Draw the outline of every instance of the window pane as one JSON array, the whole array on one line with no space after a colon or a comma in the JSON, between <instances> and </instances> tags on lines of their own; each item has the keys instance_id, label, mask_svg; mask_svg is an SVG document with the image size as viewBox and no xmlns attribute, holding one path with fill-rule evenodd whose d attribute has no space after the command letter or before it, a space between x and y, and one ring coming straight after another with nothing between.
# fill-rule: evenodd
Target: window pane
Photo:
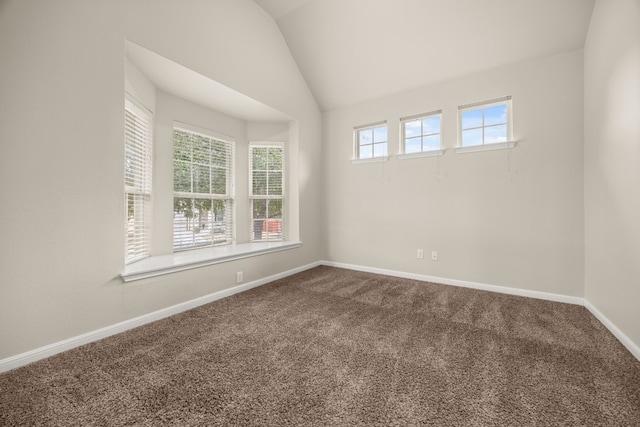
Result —
<instances>
[{"instance_id":1,"label":"window pane","mask_svg":"<svg viewBox=\"0 0 640 427\"><path fill-rule=\"evenodd\" d=\"M194 211L192 199L182 198L174 198L174 216L173 220L174 238L174 249L178 249L191 246L194 240L193 232L194 220Z\"/></svg>"},{"instance_id":2,"label":"window pane","mask_svg":"<svg viewBox=\"0 0 640 427\"><path fill-rule=\"evenodd\" d=\"M486 143L507 142L507 125L499 125L497 126L485 127L484 142Z\"/></svg>"},{"instance_id":3,"label":"window pane","mask_svg":"<svg viewBox=\"0 0 640 427\"><path fill-rule=\"evenodd\" d=\"M206 246L210 246L213 242L212 234L213 222L212 208L213 202L211 199L196 199L174 198L174 249L182 249L191 247Z\"/></svg>"},{"instance_id":4,"label":"window pane","mask_svg":"<svg viewBox=\"0 0 640 427\"><path fill-rule=\"evenodd\" d=\"M212 165L220 167L226 167L227 160L228 156L226 144L223 142L214 140L212 144L211 163Z\"/></svg>"},{"instance_id":5,"label":"window pane","mask_svg":"<svg viewBox=\"0 0 640 427\"><path fill-rule=\"evenodd\" d=\"M282 217L282 200L270 200L268 203L268 218L271 219L281 219Z\"/></svg>"},{"instance_id":6,"label":"window pane","mask_svg":"<svg viewBox=\"0 0 640 427\"><path fill-rule=\"evenodd\" d=\"M126 255L127 259L132 259L144 256L147 252L146 234L148 225L145 220L145 209L150 201L150 196L141 194L126 194L127 211L126 234Z\"/></svg>"},{"instance_id":7,"label":"window pane","mask_svg":"<svg viewBox=\"0 0 640 427\"><path fill-rule=\"evenodd\" d=\"M212 206L212 218L213 222L211 230L214 245L219 244L226 243L228 238L227 233L227 215L230 215L230 202L225 200L214 200Z\"/></svg>"},{"instance_id":8,"label":"window pane","mask_svg":"<svg viewBox=\"0 0 640 427\"><path fill-rule=\"evenodd\" d=\"M213 221L218 222L225 221L225 216L229 208L229 202L226 200L215 199L217 200L213 200L212 208L213 212Z\"/></svg>"},{"instance_id":9,"label":"window pane","mask_svg":"<svg viewBox=\"0 0 640 427\"><path fill-rule=\"evenodd\" d=\"M264 221L262 229L262 239L279 240L283 240L283 223L281 219L270 219L265 221Z\"/></svg>"},{"instance_id":10,"label":"window pane","mask_svg":"<svg viewBox=\"0 0 640 427\"><path fill-rule=\"evenodd\" d=\"M462 117L462 129L466 129L478 127L482 127L482 109L477 109L475 110L464 111L461 113Z\"/></svg>"},{"instance_id":11,"label":"window pane","mask_svg":"<svg viewBox=\"0 0 640 427\"><path fill-rule=\"evenodd\" d=\"M360 146L359 158L363 159L366 158L371 158L373 155L373 146L371 145Z\"/></svg>"},{"instance_id":12,"label":"window pane","mask_svg":"<svg viewBox=\"0 0 640 427\"><path fill-rule=\"evenodd\" d=\"M220 195L227 195L226 182L226 169L218 168L212 168L211 171L212 193Z\"/></svg>"},{"instance_id":13,"label":"window pane","mask_svg":"<svg viewBox=\"0 0 640 427\"><path fill-rule=\"evenodd\" d=\"M421 141L421 137L417 136L419 137L414 138L410 138L405 140L405 153L408 153L407 154L420 152L422 150Z\"/></svg>"},{"instance_id":14,"label":"window pane","mask_svg":"<svg viewBox=\"0 0 640 427\"><path fill-rule=\"evenodd\" d=\"M135 233L136 229L135 212L135 202L133 194L126 194L127 204L126 246L126 258L133 258L136 254L136 250Z\"/></svg>"},{"instance_id":15,"label":"window pane","mask_svg":"<svg viewBox=\"0 0 640 427\"><path fill-rule=\"evenodd\" d=\"M174 159L187 161L191 161L191 144L189 140L189 135L188 133L176 130L174 132L174 137L173 141L174 145Z\"/></svg>"},{"instance_id":16,"label":"window pane","mask_svg":"<svg viewBox=\"0 0 640 427\"><path fill-rule=\"evenodd\" d=\"M419 136L421 135L421 124L420 120L415 120L417 121L406 122L404 123L405 137L405 138L409 138Z\"/></svg>"},{"instance_id":17,"label":"window pane","mask_svg":"<svg viewBox=\"0 0 640 427\"><path fill-rule=\"evenodd\" d=\"M196 163L208 165L211 163L210 157L211 153L211 144L209 139L197 135L193 135L193 143L192 150L193 162Z\"/></svg>"},{"instance_id":18,"label":"window pane","mask_svg":"<svg viewBox=\"0 0 640 427\"><path fill-rule=\"evenodd\" d=\"M478 129L468 130L462 132L462 146L467 146L482 145L482 128Z\"/></svg>"},{"instance_id":19,"label":"window pane","mask_svg":"<svg viewBox=\"0 0 640 427\"><path fill-rule=\"evenodd\" d=\"M126 194L127 204L127 219L128 221L134 218L134 212L135 214L134 207L134 195L132 194Z\"/></svg>"},{"instance_id":20,"label":"window pane","mask_svg":"<svg viewBox=\"0 0 640 427\"><path fill-rule=\"evenodd\" d=\"M268 155L266 147L255 147L251 149L252 153L252 164L253 170L267 170L267 155Z\"/></svg>"},{"instance_id":21,"label":"window pane","mask_svg":"<svg viewBox=\"0 0 640 427\"><path fill-rule=\"evenodd\" d=\"M438 134L439 135L434 135L423 137L423 151L434 150L440 149L440 135Z\"/></svg>"},{"instance_id":22,"label":"window pane","mask_svg":"<svg viewBox=\"0 0 640 427\"><path fill-rule=\"evenodd\" d=\"M376 144L374 146L374 157L379 157L386 156L387 154L387 146L386 142L382 143Z\"/></svg>"},{"instance_id":23,"label":"window pane","mask_svg":"<svg viewBox=\"0 0 640 427\"><path fill-rule=\"evenodd\" d=\"M174 160L174 191L191 192L191 167L190 163L184 162L185 161Z\"/></svg>"},{"instance_id":24,"label":"window pane","mask_svg":"<svg viewBox=\"0 0 640 427\"><path fill-rule=\"evenodd\" d=\"M282 200L270 200L268 203L268 219L263 223L262 230L262 239L283 239L283 230L282 217L283 205Z\"/></svg>"},{"instance_id":25,"label":"window pane","mask_svg":"<svg viewBox=\"0 0 640 427\"><path fill-rule=\"evenodd\" d=\"M251 230L252 236L251 240L262 240L263 230L265 226L263 218L258 220L252 219L251 224Z\"/></svg>"},{"instance_id":26,"label":"window pane","mask_svg":"<svg viewBox=\"0 0 640 427\"><path fill-rule=\"evenodd\" d=\"M282 195L282 172L268 172L268 195Z\"/></svg>"},{"instance_id":27,"label":"window pane","mask_svg":"<svg viewBox=\"0 0 640 427\"><path fill-rule=\"evenodd\" d=\"M193 191L196 193L210 193L210 180L211 172L209 166L205 166L194 164L193 167Z\"/></svg>"},{"instance_id":28,"label":"window pane","mask_svg":"<svg viewBox=\"0 0 640 427\"><path fill-rule=\"evenodd\" d=\"M498 124L507 124L507 105L505 104L489 107L484 109L484 125L486 126Z\"/></svg>"},{"instance_id":29,"label":"window pane","mask_svg":"<svg viewBox=\"0 0 640 427\"><path fill-rule=\"evenodd\" d=\"M363 129L365 130L361 130L358 132L359 140L359 145L364 145L371 144L373 141L373 130L371 129Z\"/></svg>"},{"instance_id":30,"label":"window pane","mask_svg":"<svg viewBox=\"0 0 640 427\"><path fill-rule=\"evenodd\" d=\"M377 127L373 129L373 133L374 133L373 139L374 143L382 142L386 142L387 140L387 126L385 125L386 126Z\"/></svg>"},{"instance_id":31,"label":"window pane","mask_svg":"<svg viewBox=\"0 0 640 427\"><path fill-rule=\"evenodd\" d=\"M267 171L254 171L252 175L252 195L267 195Z\"/></svg>"},{"instance_id":32,"label":"window pane","mask_svg":"<svg viewBox=\"0 0 640 427\"><path fill-rule=\"evenodd\" d=\"M195 238L195 245L199 246L212 245L212 240L211 232L212 226L212 200L208 199L194 199L194 218L195 220L193 230Z\"/></svg>"},{"instance_id":33,"label":"window pane","mask_svg":"<svg viewBox=\"0 0 640 427\"><path fill-rule=\"evenodd\" d=\"M433 117L429 117L422 120L423 129L422 132L423 135L427 135L431 134L440 133L441 117L439 116L435 116Z\"/></svg>"},{"instance_id":34,"label":"window pane","mask_svg":"<svg viewBox=\"0 0 640 427\"><path fill-rule=\"evenodd\" d=\"M283 149L279 148L275 148L271 147L268 153L268 170L282 170Z\"/></svg>"},{"instance_id":35,"label":"window pane","mask_svg":"<svg viewBox=\"0 0 640 427\"><path fill-rule=\"evenodd\" d=\"M204 223L211 211L212 207L212 199L194 199L193 202L194 208L194 212L198 217L200 224L204 226Z\"/></svg>"},{"instance_id":36,"label":"window pane","mask_svg":"<svg viewBox=\"0 0 640 427\"><path fill-rule=\"evenodd\" d=\"M267 201L264 199L254 199L252 202L252 218L255 219L264 219L266 216L267 205Z\"/></svg>"}]
</instances>

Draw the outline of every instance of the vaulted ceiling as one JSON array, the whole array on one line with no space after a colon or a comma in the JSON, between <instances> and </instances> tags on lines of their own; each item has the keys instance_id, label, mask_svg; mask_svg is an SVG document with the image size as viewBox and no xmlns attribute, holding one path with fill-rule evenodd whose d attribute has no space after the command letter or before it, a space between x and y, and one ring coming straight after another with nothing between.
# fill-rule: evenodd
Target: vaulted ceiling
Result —
<instances>
[{"instance_id":1,"label":"vaulted ceiling","mask_svg":"<svg viewBox=\"0 0 640 427\"><path fill-rule=\"evenodd\" d=\"M321 109L328 110L504 65L583 48L594 0L254 0L276 21L304 77Z\"/></svg>"}]
</instances>

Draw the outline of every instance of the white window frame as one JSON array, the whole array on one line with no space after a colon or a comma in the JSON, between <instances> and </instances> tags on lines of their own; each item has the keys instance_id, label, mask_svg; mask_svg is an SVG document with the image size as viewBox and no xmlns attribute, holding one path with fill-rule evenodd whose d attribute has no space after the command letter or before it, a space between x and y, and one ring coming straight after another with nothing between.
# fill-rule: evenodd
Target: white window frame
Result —
<instances>
[{"instance_id":1,"label":"white window frame","mask_svg":"<svg viewBox=\"0 0 640 427\"><path fill-rule=\"evenodd\" d=\"M286 207L286 147L283 142L263 141L251 141L248 148L249 174L249 200L250 215L249 230L250 242L264 242L285 241ZM269 176L268 172L281 172L281 195L261 195L253 194L254 171L253 166L253 150L257 148L273 148L282 150L282 157L281 161L282 169L278 170L268 170L266 175L267 179L266 187L269 188L268 180ZM269 203L276 200L281 200L281 218L269 218ZM256 209L254 209L254 203L259 200L265 200L266 210L264 218L256 218ZM265 222L255 222L261 220ZM260 238L256 238L259 234Z\"/></svg>"},{"instance_id":2,"label":"white window frame","mask_svg":"<svg viewBox=\"0 0 640 427\"><path fill-rule=\"evenodd\" d=\"M458 106L458 145L456 149L456 153L463 153L468 152L510 148L514 147L516 143L513 139L512 100L512 96L507 96L499 98ZM506 123L496 123L489 125L485 125L484 120L484 110L498 105L506 105ZM462 124L462 116L464 112L472 111L475 110L483 110L483 122L481 126L463 129ZM494 142L485 142L485 130L489 128L504 125L507 127L507 132L506 141ZM468 130L474 130L477 129L482 129L482 144L463 146L463 131Z\"/></svg>"},{"instance_id":3,"label":"white window frame","mask_svg":"<svg viewBox=\"0 0 640 427\"><path fill-rule=\"evenodd\" d=\"M389 140L387 120L368 124L354 127L353 144L353 156L352 163L364 163L385 161L389 159L389 147L388 138ZM372 134L373 136L370 144L360 144L360 134L363 132L372 130ZM384 127L387 134L387 137L385 141L375 141L375 129ZM361 148L364 146L371 146L372 153L372 157L361 157ZM384 144L386 154L375 156L375 146Z\"/></svg>"},{"instance_id":4,"label":"white window frame","mask_svg":"<svg viewBox=\"0 0 640 427\"><path fill-rule=\"evenodd\" d=\"M400 159L404 159L422 157L439 156L443 155L445 151L442 147L442 110L436 110L434 111L400 118L400 153L397 157ZM420 152L406 153L406 146L407 138L406 133L406 124L415 121L420 121L421 125L421 130L420 134L411 138L439 135L439 141L438 148L425 150L422 139L421 142L421 148ZM425 133L423 126L422 120L427 118L438 117L440 118L440 127L438 133Z\"/></svg>"},{"instance_id":5,"label":"white window frame","mask_svg":"<svg viewBox=\"0 0 640 427\"><path fill-rule=\"evenodd\" d=\"M146 108L129 94L125 93L124 118L125 127L124 138L124 225L125 242L124 255L126 264L148 257L150 253L149 243L151 226L152 165L153 147L153 113ZM132 205L128 205L131 199Z\"/></svg>"},{"instance_id":6,"label":"white window frame","mask_svg":"<svg viewBox=\"0 0 640 427\"><path fill-rule=\"evenodd\" d=\"M192 227L192 244L177 244L175 210L173 224L173 248L174 252L217 246L231 245L235 243L235 175L234 171L235 159L235 142L233 138L216 132L179 122L174 122L172 136L172 148L174 148L174 140L176 132L183 132L225 144L227 151L225 182L225 194L219 194L213 193L213 183L209 181L210 193L201 193L193 191L193 172L190 176L192 191L176 191L174 182L173 196L174 204L176 199L209 200L213 203L217 200L225 200L225 215L221 225L217 225L213 215L210 221L208 216L214 214L208 212L205 227L209 226L208 230L200 236L201 230L200 225L196 225L194 220ZM175 149L172 149L173 166L172 171L175 180ZM215 240L216 234L215 229L224 227L223 233L218 234L219 240ZM192 156L190 163L192 168L194 164ZM210 158L208 166L213 167ZM200 241L196 242L197 233ZM211 243L206 242L211 236Z\"/></svg>"}]
</instances>

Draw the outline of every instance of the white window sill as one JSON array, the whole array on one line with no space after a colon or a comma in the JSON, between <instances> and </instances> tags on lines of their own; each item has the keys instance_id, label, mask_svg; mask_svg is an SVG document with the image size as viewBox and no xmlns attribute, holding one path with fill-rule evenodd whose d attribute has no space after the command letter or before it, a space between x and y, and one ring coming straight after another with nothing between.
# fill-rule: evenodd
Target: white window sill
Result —
<instances>
[{"instance_id":1,"label":"white window sill","mask_svg":"<svg viewBox=\"0 0 640 427\"><path fill-rule=\"evenodd\" d=\"M172 273L231 261L300 247L303 242L297 241L290 242L256 242L189 250L166 255L154 256L126 265L124 271L121 275L124 282L128 282Z\"/></svg>"},{"instance_id":2,"label":"white window sill","mask_svg":"<svg viewBox=\"0 0 640 427\"><path fill-rule=\"evenodd\" d=\"M398 154L397 157L400 160L419 158L430 157L441 156L445 153L445 149L440 149L436 150L432 150L414 153L404 154Z\"/></svg>"},{"instance_id":3,"label":"white window sill","mask_svg":"<svg viewBox=\"0 0 640 427\"><path fill-rule=\"evenodd\" d=\"M383 156L381 157L377 157L361 159L354 159L352 160L352 164L356 164L375 163L387 161L389 160L390 156Z\"/></svg>"},{"instance_id":4,"label":"white window sill","mask_svg":"<svg viewBox=\"0 0 640 427\"><path fill-rule=\"evenodd\" d=\"M505 141L507 142L493 143L463 147L457 147L454 149L457 154L482 151L486 151L502 149L508 149L512 148L516 146L517 141Z\"/></svg>"}]
</instances>

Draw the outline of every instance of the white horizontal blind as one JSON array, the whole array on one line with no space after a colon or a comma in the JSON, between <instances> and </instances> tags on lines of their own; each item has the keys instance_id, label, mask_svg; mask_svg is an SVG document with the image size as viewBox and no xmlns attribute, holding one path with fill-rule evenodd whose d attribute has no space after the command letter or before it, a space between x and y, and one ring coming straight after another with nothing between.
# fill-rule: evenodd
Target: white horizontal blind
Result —
<instances>
[{"instance_id":1,"label":"white horizontal blind","mask_svg":"<svg viewBox=\"0 0 640 427\"><path fill-rule=\"evenodd\" d=\"M285 162L284 144L280 143L250 143L249 149L250 171L251 226L250 233L251 241L279 241L284 240L284 214L285 192L284 172Z\"/></svg>"},{"instance_id":2,"label":"white horizontal blind","mask_svg":"<svg viewBox=\"0 0 640 427\"><path fill-rule=\"evenodd\" d=\"M234 213L233 180L234 143L213 136L183 128L175 127L173 140L174 188L173 242L174 251L199 247L232 244L234 239L233 219Z\"/></svg>"},{"instance_id":3,"label":"white horizontal blind","mask_svg":"<svg viewBox=\"0 0 640 427\"><path fill-rule=\"evenodd\" d=\"M153 118L151 113L125 97L125 141L124 164L125 214L126 225L125 230L125 262L130 262L140 259L149 255L150 210L152 183Z\"/></svg>"}]
</instances>

